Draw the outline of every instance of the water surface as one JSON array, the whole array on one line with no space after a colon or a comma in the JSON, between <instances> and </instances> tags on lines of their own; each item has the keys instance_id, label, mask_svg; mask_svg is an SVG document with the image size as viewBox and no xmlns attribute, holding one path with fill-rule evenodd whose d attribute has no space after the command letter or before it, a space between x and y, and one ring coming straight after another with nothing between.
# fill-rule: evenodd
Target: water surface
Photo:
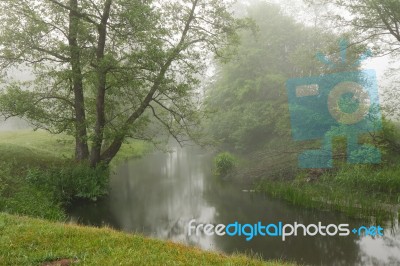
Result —
<instances>
[{"instance_id":1,"label":"water surface","mask_svg":"<svg viewBox=\"0 0 400 266\"><path fill-rule=\"evenodd\" d=\"M199 247L203 249L228 253L239 252L250 254L257 253L265 259L283 259L309 265L400 265L400 236L398 223L381 225L385 228L385 236L376 238L355 236L339 237L289 237L284 243L280 238L266 237L256 237L251 241L246 241L244 237L194 236L188 236L187 229L190 220L195 219L200 223L227 224L237 221L241 223L275 223L281 221L285 223L301 223L308 224L321 222L325 225L347 223L353 228L362 225L372 225L371 221L354 220L335 212L326 212L300 208L259 194L246 192L251 186L221 180L212 175L212 159L210 153L197 148L176 148L170 153L158 153L147 156L145 158L128 161L115 170L110 183L111 189L109 197L96 203L75 204L70 213L72 218L82 224L101 226L105 225L128 232L138 232L156 238L169 240Z\"/></svg>"}]
</instances>

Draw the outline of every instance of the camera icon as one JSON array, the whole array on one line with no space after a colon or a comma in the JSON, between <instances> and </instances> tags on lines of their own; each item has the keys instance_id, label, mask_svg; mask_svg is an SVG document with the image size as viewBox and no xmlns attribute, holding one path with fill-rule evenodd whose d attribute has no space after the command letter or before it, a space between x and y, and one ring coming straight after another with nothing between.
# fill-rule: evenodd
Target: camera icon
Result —
<instances>
[{"instance_id":1,"label":"camera icon","mask_svg":"<svg viewBox=\"0 0 400 266\"><path fill-rule=\"evenodd\" d=\"M379 99L376 73L373 69L350 72L343 72L314 77L296 78L287 81L287 89L291 122L292 136L295 141L322 140L322 147L317 150L307 150L299 155L299 168L333 168L332 138L344 135L347 139L347 162L352 164L371 163L381 163L381 153L377 148L371 145L360 145L358 141L359 135L380 130L382 126L382 119L379 104Z\"/></svg>"}]
</instances>

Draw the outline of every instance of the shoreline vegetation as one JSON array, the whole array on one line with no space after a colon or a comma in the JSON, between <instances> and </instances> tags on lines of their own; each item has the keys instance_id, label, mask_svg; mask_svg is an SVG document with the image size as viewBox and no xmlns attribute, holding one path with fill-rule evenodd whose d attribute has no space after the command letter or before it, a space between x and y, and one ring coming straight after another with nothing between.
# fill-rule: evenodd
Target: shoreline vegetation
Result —
<instances>
[{"instance_id":1,"label":"shoreline vegetation","mask_svg":"<svg viewBox=\"0 0 400 266\"><path fill-rule=\"evenodd\" d=\"M400 219L400 206L396 198L377 193L370 193L366 190L355 187L345 187L335 180L329 180L327 175L319 181L311 183L304 181L295 180L291 181L273 180L260 180L255 186L255 192L264 193L275 198L281 199L291 204L307 208L312 208L327 211L338 211L355 218L369 218L373 217L376 221L385 221L389 220Z\"/></svg>"},{"instance_id":2,"label":"shoreline vegetation","mask_svg":"<svg viewBox=\"0 0 400 266\"><path fill-rule=\"evenodd\" d=\"M101 167L91 168L85 164L78 164L73 161L73 138L61 135L52 135L43 131L34 131L24 130L12 132L0 132L0 211L7 212L11 214L24 215L56 221L63 221L66 217L64 209L74 199L94 200L107 194L109 175L109 168ZM111 170L120 161L129 158L139 158L151 151L151 145L147 143L138 141L131 141L123 146L119 155L111 164Z\"/></svg>"},{"instance_id":3,"label":"shoreline vegetation","mask_svg":"<svg viewBox=\"0 0 400 266\"><path fill-rule=\"evenodd\" d=\"M209 252L167 241L153 239L138 235L129 234L112 230L108 228L93 228L61 223L56 223L43 220L0 213L0 261L6 265L59 265L60 261L68 262L72 265L265 265L269 266L290 265L279 262L266 262L259 259L238 255L229 256L217 253Z\"/></svg>"},{"instance_id":4,"label":"shoreline vegetation","mask_svg":"<svg viewBox=\"0 0 400 266\"><path fill-rule=\"evenodd\" d=\"M373 218L378 221L400 219L400 172L399 157L395 151L390 148L390 142L380 147L383 154L381 164L348 164L345 160L345 158L341 158L336 161L332 169L299 169L295 171L288 177L261 177L255 185L257 191L266 193L273 197L285 200L292 204L304 207L321 209L331 211L339 211L344 213L349 216L357 218ZM343 150L345 146L341 143L338 147L338 151Z\"/></svg>"},{"instance_id":5,"label":"shoreline vegetation","mask_svg":"<svg viewBox=\"0 0 400 266\"><path fill-rule=\"evenodd\" d=\"M256 158L244 155L237 155L227 152L217 154L214 161L214 166L217 176L236 182L243 182L252 183L255 192L264 193L271 197L280 199L297 206L325 211L339 211L351 217L367 219L372 218L376 221L393 221L400 218L400 167L397 162L400 158L390 151L385 154L381 164L347 164L343 158L339 159L333 169L299 169L295 166L297 160L287 159L286 169L274 169L274 165L278 164L282 158L278 156L272 158L260 156ZM220 163L219 157L229 158L230 163Z\"/></svg>"},{"instance_id":6,"label":"shoreline vegetation","mask_svg":"<svg viewBox=\"0 0 400 266\"><path fill-rule=\"evenodd\" d=\"M50 221L33 220L51 234L51 228L59 228L62 224L53 224L49 222L66 221L65 208L71 199L78 197L91 200L105 194L98 185L91 182L93 175L107 176L101 185L107 187L109 171L98 170L92 171L80 166L70 165L73 152L73 140L63 136L54 136L42 131L0 132L0 158L1 162L0 179L0 229L4 230L5 220L14 224L30 220L23 215ZM263 178L255 185L255 191L272 196L302 207L339 211L353 217L375 217L376 221L399 218L400 186L400 167L393 162L380 165L341 165L330 171L299 171L293 180L278 178ZM128 158L139 158L152 150L148 143L134 141L126 144L119 155L111 165L112 168L119 162ZM207 263L216 262L221 259L220 264L238 265L240 261L248 265L259 265L260 261L242 257L226 257L222 255L208 255L204 253L202 259ZM215 162L219 172L229 172L230 168L240 168L246 161L224 152ZM82 259L78 251L70 256L56 255L49 246L50 254L46 257L34 252L28 258L35 263L44 262L48 259ZM70 226L68 231L81 230L84 236L81 240L89 237L93 229ZM15 254L10 246L5 248L2 257L11 261ZM185 248L164 242L173 254L175 248L188 249L182 253L194 251L190 247ZM82 183L65 182L70 179L82 180L82 176L87 176ZM56 242L62 240L56 233L49 238ZM145 238L145 237L125 234L126 239ZM64 185L62 194L57 188L58 181ZM8 233L19 234L17 226ZM23 260L22 256L16 255L15 261ZM266 265L282 265L279 261ZM97 243L98 239L93 235L93 242ZM169 259L186 263L177 258ZM32 233L37 230L33 224ZM80 191L75 190L77 186L81 187ZM154 240L155 245L162 241ZM122 237L123 233L114 232ZM148 255L143 254L142 260ZM105 229L111 235L115 234ZM19 244L12 244L19 248ZM9 238L7 234L2 237Z\"/></svg>"},{"instance_id":7,"label":"shoreline vegetation","mask_svg":"<svg viewBox=\"0 0 400 266\"><path fill-rule=\"evenodd\" d=\"M284 200L291 204L307 208L313 208L328 211L338 211L355 218L374 218L376 221L400 219L400 167L396 162L396 157L391 162L386 161L379 165L350 165L343 162L339 163L335 168L329 170L317 169L300 169L287 176L262 175L255 179L254 186L255 192L264 193L272 197ZM244 167L246 159L242 159L243 162L237 168Z\"/></svg>"},{"instance_id":8,"label":"shoreline vegetation","mask_svg":"<svg viewBox=\"0 0 400 266\"><path fill-rule=\"evenodd\" d=\"M92 171L83 166L77 166L70 163L73 152L73 140L63 136L54 136L42 131L18 131L16 132L0 132L0 261L8 265L57 265L63 263L70 263L74 265L156 265L163 264L188 265L290 265L277 261L266 262L256 257L252 258L240 254L231 256L204 251L195 248L160 240L153 239L139 235L119 232L106 228L86 227L62 223L66 220L65 207L71 198L80 197L90 200L103 193L102 189L98 183L92 183L94 175L108 174L110 172L99 169ZM117 158L112 162L111 167L115 167L116 163L128 158L139 158L151 151L151 145L143 142L133 141L125 144ZM109 178L104 178L102 185L107 186ZM80 183L72 182L75 180L84 180ZM62 183L65 187L57 188Z\"/></svg>"}]
</instances>

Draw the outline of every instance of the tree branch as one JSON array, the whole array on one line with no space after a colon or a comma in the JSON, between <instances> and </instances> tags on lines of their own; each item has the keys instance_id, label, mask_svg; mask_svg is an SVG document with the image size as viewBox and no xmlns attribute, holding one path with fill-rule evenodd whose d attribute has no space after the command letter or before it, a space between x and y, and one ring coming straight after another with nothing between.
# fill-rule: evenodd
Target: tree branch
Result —
<instances>
[{"instance_id":1,"label":"tree branch","mask_svg":"<svg viewBox=\"0 0 400 266\"><path fill-rule=\"evenodd\" d=\"M188 18L186 22L180 38L179 42L176 47L172 51L170 55L165 63L162 67L152 87L142 103L139 107L127 120L120 134L115 138L113 142L106 151L102 154L102 160L109 161L113 158L120 148L130 126L144 113L146 109L149 105L153 98L154 94L158 91L163 80L168 70L172 63L180 53L190 29L190 26L195 16L194 16L199 0L194 0Z\"/></svg>"},{"instance_id":2,"label":"tree branch","mask_svg":"<svg viewBox=\"0 0 400 266\"><path fill-rule=\"evenodd\" d=\"M75 16L84 20L92 24L97 25L98 25L98 23L89 17L95 17L95 16L84 13L82 13L77 10L70 7L55 0L48 0L48 1L57 5L67 10L72 12L74 16Z\"/></svg>"}]
</instances>

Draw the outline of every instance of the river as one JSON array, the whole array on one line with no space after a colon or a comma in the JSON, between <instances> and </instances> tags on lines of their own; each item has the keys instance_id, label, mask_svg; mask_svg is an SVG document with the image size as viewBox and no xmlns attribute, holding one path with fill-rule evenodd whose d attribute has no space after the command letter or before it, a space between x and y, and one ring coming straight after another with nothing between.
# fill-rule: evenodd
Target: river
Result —
<instances>
[{"instance_id":1,"label":"river","mask_svg":"<svg viewBox=\"0 0 400 266\"><path fill-rule=\"evenodd\" d=\"M321 224L350 224L351 229L363 225L373 225L372 220L351 219L340 213L300 208L261 194L252 193L249 185L220 180L212 174L212 158L209 152L193 147L174 148L173 152L165 153L160 152L122 163L113 173L110 182L110 194L106 198L94 203L76 203L70 210L71 219L81 224L99 226L107 225L118 230L140 233L154 238L165 239L210 250L231 254L237 252L260 255L265 259L281 259L309 265L400 265L400 233L398 220L383 225L386 234L382 237L358 236L352 234L346 237L340 236L306 236L288 237L284 242L278 237L266 237L258 236L249 241L242 237L194 235L188 236L188 222L194 218L199 223L227 224L235 222L255 224L260 220L263 224L281 222L286 223Z\"/></svg>"}]
</instances>

